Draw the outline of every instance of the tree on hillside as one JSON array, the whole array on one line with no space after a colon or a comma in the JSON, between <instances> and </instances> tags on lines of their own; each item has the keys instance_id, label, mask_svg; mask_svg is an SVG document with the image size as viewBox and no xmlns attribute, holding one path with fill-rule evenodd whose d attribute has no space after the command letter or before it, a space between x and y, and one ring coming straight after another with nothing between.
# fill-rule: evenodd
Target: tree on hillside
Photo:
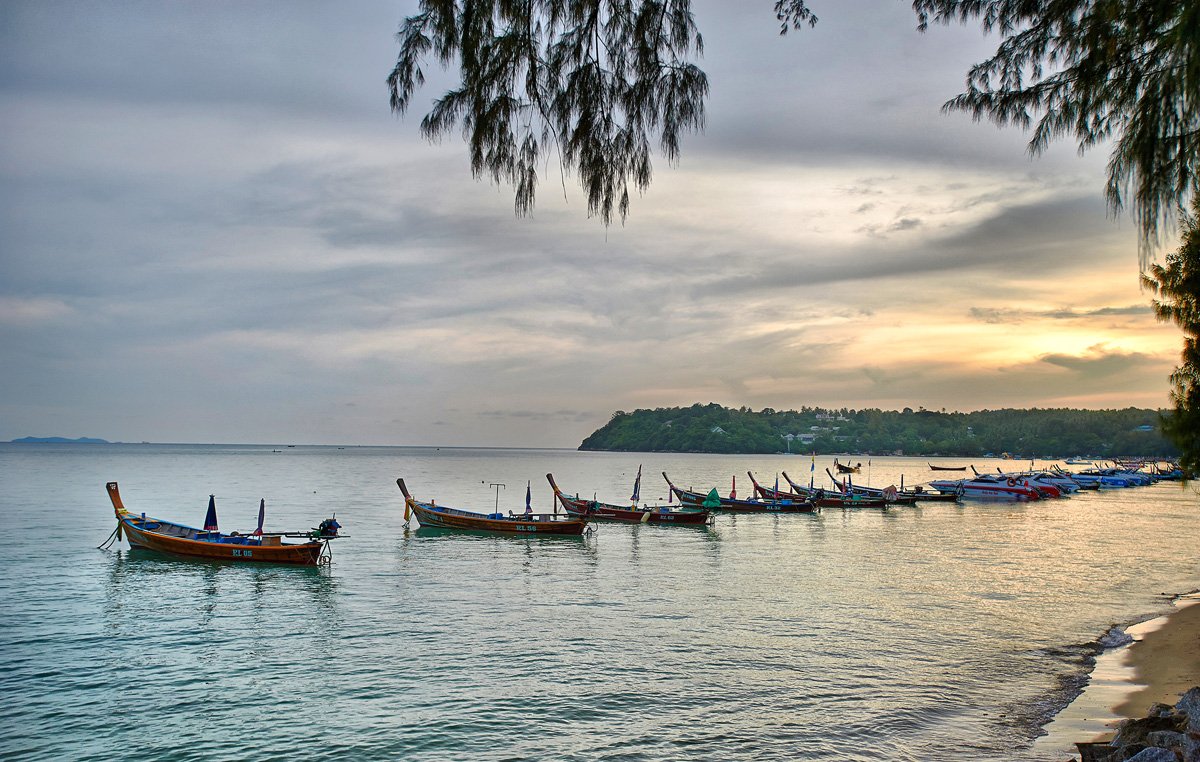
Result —
<instances>
[{"instance_id":1,"label":"tree on hillside","mask_svg":"<svg viewBox=\"0 0 1200 762\"><path fill-rule=\"evenodd\" d=\"M1174 409L1171 415L1163 418L1163 433L1182 451L1181 464L1194 474L1200 474L1200 197L1193 200L1191 217L1184 215L1181 220L1182 235L1180 249L1167 255L1165 265L1153 264L1142 280L1160 299L1153 300L1154 311L1160 320L1176 322L1185 334L1180 365L1171 376Z\"/></svg>"},{"instance_id":2,"label":"tree on hillside","mask_svg":"<svg viewBox=\"0 0 1200 762\"><path fill-rule=\"evenodd\" d=\"M444 67L457 61L461 82L437 101L421 123L421 133L434 140L460 127L468 144L473 174L515 185L515 212L527 215L534 206L539 164L549 149L557 150L562 170L576 172L588 197L588 211L610 224L614 211L623 221L629 208L629 185L643 191L652 180L652 142L671 164L679 158L681 133L702 129L709 80L695 62L704 51L688 0L420 0L419 12L405 20L397 37L401 49L388 81L393 111L404 113L424 80L423 60L432 53ZM1002 37L994 56L970 69L966 90L944 107L1027 128L1038 118L1029 147L1036 155L1056 137L1073 134L1081 152L1114 137L1106 193L1114 212L1129 204L1141 235L1143 258L1157 241L1161 224L1171 225L1177 209L1197 193L1197 161L1200 156L1200 1L1186 0L914 0L919 27L980 19L984 30ZM773 7L782 33L818 22L804 0L778 0Z\"/></svg>"}]
</instances>

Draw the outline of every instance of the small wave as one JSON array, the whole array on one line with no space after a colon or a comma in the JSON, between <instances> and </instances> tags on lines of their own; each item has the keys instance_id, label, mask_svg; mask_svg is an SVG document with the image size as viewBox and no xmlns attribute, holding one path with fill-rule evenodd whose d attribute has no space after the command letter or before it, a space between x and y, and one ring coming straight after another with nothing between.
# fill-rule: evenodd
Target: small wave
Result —
<instances>
[{"instance_id":1,"label":"small wave","mask_svg":"<svg viewBox=\"0 0 1200 762\"><path fill-rule=\"evenodd\" d=\"M1104 633L1096 642L1101 650L1107 650L1127 645L1134 641L1133 637L1128 634L1123 628L1117 625L1113 625L1109 630Z\"/></svg>"}]
</instances>

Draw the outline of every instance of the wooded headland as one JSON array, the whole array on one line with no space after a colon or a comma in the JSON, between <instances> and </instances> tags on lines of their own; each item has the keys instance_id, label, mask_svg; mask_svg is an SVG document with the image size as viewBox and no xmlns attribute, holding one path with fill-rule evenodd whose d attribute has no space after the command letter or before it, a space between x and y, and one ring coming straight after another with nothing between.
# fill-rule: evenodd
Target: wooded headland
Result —
<instances>
[{"instance_id":1,"label":"wooded headland","mask_svg":"<svg viewBox=\"0 0 1200 762\"><path fill-rule=\"evenodd\" d=\"M1061 408L984 410L966 413L924 410L834 409L804 407L799 410L728 408L714 403L697 405L615 412L608 423L585 438L579 450L729 453L853 453L922 456L979 456L1009 454L1018 457L1058 458L1078 455L1097 458L1127 456L1173 458L1179 451L1160 434L1159 411L1147 409L1093 410Z\"/></svg>"}]
</instances>

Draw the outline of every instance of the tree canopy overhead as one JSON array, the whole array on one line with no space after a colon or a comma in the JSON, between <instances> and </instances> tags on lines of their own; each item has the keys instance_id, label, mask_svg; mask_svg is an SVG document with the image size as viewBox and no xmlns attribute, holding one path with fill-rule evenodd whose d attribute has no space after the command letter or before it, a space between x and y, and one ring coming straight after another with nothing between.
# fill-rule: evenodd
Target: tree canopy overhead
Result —
<instances>
[{"instance_id":1,"label":"tree canopy overhead","mask_svg":"<svg viewBox=\"0 0 1200 762\"><path fill-rule=\"evenodd\" d=\"M624 220L629 204L629 185L644 191L652 177L651 144L654 140L669 162L678 159L680 134L703 127L708 78L692 61L703 52L703 41L694 23L689 0L591 0L421 0L421 12L406 19L398 36L402 49L388 81L393 111L405 112L416 88L424 82L421 60L432 51L444 66L458 60L461 84L441 97L422 121L421 132L429 138L441 137L460 124L470 152L472 171L516 186L515 208L519 216L532 212L540 165L549 147L557 150L564 169L576 171L587 194L589 214L598 214L607 225L615 212Z\"/></svg>"},{"instance_id":2,"label":"tree canopy overhead","mask_svg":"<svg viewBox=\"0 0 1200 762\"><path fill-rule=\"evenodd\" d=\"M1200 187L1200 3L1190 0L916 0L913 4L923 31L929 24L980 19L985 32L998 32L1003 38L993 57L970 68L966 91L947 103L944 109L969 111L975 118L1028 127L1036 122L1028 149L1037 155L1056 137L1072 134L1081 153L1103 141L1115 139L1108 166L1106 197L1114 213L1129 205L1141 237L1141 265L1146 265L1164 224L1168 227Z\"/></svg>"},{"instance_id":3,"label":"tree canopy overhead","mask_svg":"<svg viewBox=\"0 0 1200 762\"><path fill-rule=\"evenodd\" d=\"M565 172L576 172L588 198L588 210L607 224L628 214L630 185L642 191L652 182L652 144L672 163L679 158L681 133L703 129L708 79L695 62L704 52L689 0L420 0L419 12L405 20L397 36L401 49L388 81L393 111L404 113L425 79L421 65L431 55L447 68L457 61L461 83L437 100L420 125L423 135L436 140L460 126L468 144L473 174L514 185L517 214L532 212L541 164L555 151ZM1114 138L1105 193L1114 212L1129 206L1140 231L1144 264L1164 225L1197 193L1200 152L1200 3L1195 0L914 0L918 27L974 20L1002 38L994 56L969 70L966 91L944 105L1004 124L1035 125L1029 150L1038 154L1055 138L1071 134L1082 151ZM818 22L805 0L779 0L773 5L781 33Z\"/></svg>"}]
</instances>

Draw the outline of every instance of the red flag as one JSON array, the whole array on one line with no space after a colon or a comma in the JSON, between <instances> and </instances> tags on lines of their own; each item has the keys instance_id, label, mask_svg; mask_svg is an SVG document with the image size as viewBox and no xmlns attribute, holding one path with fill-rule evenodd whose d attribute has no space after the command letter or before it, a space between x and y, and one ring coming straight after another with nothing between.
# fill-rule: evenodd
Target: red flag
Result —
<instances>
[{"instance_id":1,"label":"red flag","mask_svg":"<svg viewBox=\"0 0 1200 762\"><path fill-rule=\"evenodd\" d=\"M736 499L736 474L732 478L732 485L730 495L729 494L730 499Z\"/></svg>"}]
</instances>

